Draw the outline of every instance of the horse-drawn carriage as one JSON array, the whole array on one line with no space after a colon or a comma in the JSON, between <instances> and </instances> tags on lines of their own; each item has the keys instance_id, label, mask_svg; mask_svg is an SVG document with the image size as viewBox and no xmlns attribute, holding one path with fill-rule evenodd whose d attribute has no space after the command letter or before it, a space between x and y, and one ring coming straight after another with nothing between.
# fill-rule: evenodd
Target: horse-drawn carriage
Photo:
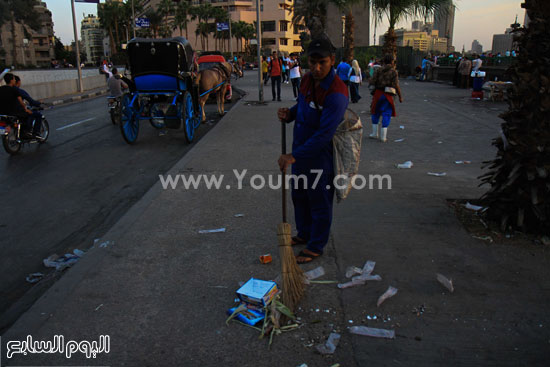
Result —
<instances>
[{"instance_id":1,"label":"horse-drawn carriage","mask_svg":"<svg viewBox=\"0 0 550 367\"><path fill-rule=\"evenodd\" d=\"M127 49L130 69L132 78L129 84L129 92L122 97L121 110L121 130L124 140L130 144L135 143L138 135L140 120L149 120L152 126L158 129L184 129L187 141L191 142L201 121L201 113L198 101L199 93L195 80L196 66L194 62L194 53L188 41L182 37L162 39L154 39L134 38L128 44Z\"/></svg>"}]
</instances>

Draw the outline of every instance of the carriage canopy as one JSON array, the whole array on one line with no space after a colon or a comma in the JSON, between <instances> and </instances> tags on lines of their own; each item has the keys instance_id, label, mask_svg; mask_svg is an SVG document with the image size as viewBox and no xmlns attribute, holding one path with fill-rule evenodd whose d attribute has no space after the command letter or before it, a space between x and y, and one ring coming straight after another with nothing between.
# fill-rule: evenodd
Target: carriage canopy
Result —
<instances>
[{"instance_id":1,"label":"carriage canopy","mask_svg":"<svg viewBox=\"0 0 550 367\"><path fill-rule=\"evenodd\" d=\"M192 68L193 60L193 50L188 40L183 37L175 37L173 38L156 39L140 38L135 38L129 41L127 48L130 68L133 78L149 74L156 74L174 76L178 76L180 72L188 72Z\"/></svg>"}]
</instances>

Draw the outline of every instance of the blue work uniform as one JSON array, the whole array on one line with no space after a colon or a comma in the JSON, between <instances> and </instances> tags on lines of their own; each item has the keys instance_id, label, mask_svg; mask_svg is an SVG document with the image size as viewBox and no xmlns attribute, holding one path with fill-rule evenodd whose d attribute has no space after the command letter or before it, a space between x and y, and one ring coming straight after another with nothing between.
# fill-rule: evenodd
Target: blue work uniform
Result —
<instances>
[{"instance_id":1,"label":"blue work uniform","mask_svg":"<svg viewBox=\"0 0 550 367\"><path fill-rule=\"evenodd\" d=\"M337 72L339 77L346 85L349 80L349 72L351 68L351 66L347 63L343 61L338 65L337 70Z\"/></svg>"},{"instance_id":2,"label":"blue work uniform","mask_svg":"<svg viewBox=\"0 0 550 367\"><path fill-rule=\"evenodd\" d=\"M332 138L338 126L342 122L348 103L348 88L336 74L333 68L328 75L323 79L318 87L314 88L314 80L310 72L305 75L300 86L297 104L290 109L290 121L295 121L293 136L292 154L296 161L292 166L292 173L296 176L304 175L307 179L307 186L301 184L297 187L292 184L292 198L294 206L297 231L297 236L308 241L307 249L321 255L328 241L332 219L332 211L334 191L333 183L334 175ZM322 174L318 174L311 170L322 170ZM316 178L318 182L314 185Z\"/></svg>"}]
</instances>

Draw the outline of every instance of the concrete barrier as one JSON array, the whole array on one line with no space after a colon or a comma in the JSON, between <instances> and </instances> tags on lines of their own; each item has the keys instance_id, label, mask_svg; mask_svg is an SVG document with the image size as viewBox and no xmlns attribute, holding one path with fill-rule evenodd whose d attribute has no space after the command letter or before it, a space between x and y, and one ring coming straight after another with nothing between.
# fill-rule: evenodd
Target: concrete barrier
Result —
<instances>
[{"instance_id":1,"label":"concrete barrier","mask_svg":"<svg viewBox=\"0 0 550 367\"><path fill-rule=\"evenodd\" d=\"M26 90L34 99L42 99L59 97L70 94L78 93L78 82L76 78L74 79L59 80L33 84L25 84L23 78L22 79L23 83L22 88ZM96 75L83 78L83 86L85 91L101 87L107 87L104 75Z\"/></svg>"}]
</instances>

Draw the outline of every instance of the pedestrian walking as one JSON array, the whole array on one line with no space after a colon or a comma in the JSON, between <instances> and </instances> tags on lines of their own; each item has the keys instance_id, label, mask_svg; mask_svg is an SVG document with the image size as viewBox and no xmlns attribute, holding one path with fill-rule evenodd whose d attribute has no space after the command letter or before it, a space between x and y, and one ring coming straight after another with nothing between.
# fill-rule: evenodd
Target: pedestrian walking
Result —
<instances>
[{"instance_id":1,"label":"pedestrian walking","mask_svg":"<svg viewBox=\"0 0 550 367\"><path fill-rule=\"evenodd\" d=\"M267 61L265 56L262 56L262 63L261 63L263 79L264 81L264 85L266 85L268 81L268 77L269 65Z\"/></svg>"},{"instance_id":2,"label":"pedestrian walking","mask_svg":"<svg viewBox=\"0 0 550 367\"><path fill-rule=\"evenodd\" d=\"M269 65L269 72L271 76L272 95L272 99L274 102L277 98L277 101L281 101L281 77L283 68L283 64L281 59L277 55L277 51L273 51L271 59Z\"/></svg>"},{"instance_id":3,"label":"pedestrian walking","mask_svg":"<svg viewBox=\"0 0 550 367\"><path fill-rule=\"evenodd\" d=\"M398 74L395 69L394 60L392 55L385 55L383 61L383 66L376 70L371 83L375 88L371 105L372 133L368 137L378 139L382 142L387 142L387 131L392 117L396 116L396 112L394 100L394 96L397 95L401 104L403 100L399 84ZM382 127L379 134L378 130L380 117L382 117Z\"/></svg>"},{"instance_id":4,"label":"pedestrian walking","mask_svg":"<svg viewBox=\"0 0 550 367\"><path fill-rule=\"evenodd\" d=\"M342 60L338 66L336 71L339 77L344 83L348 88L349 85L349 76L348 78L349 72L351 67L347 60Z\"/></svg>"},{"instance_id":5,"label":"pedestrian walking","mask_svg":"<svg viewBox=\"0 0 550 367\"><path fill-rule=\"evenodd\" d=\"M285 79L285 83L288 84L290 81L290 69L291 63L292 61L290 57L286 56L283 58L283 62L285 70L284 75Z\"/></svg>"},{"instance_id":6,"label":"pedestrian walking","mask_svg":"<svg viewBox=\"0 0 550 367\"><path fill-rule=\"evenodd\" d=\"M297 104L291 108L282 108L278 110L278 118L285 123L295 121L292 148L292 153L280 155L278 162L281 171L292 165L292 173L296 176L303 175L307 181L292 187L292 195L297 233L292 239L293 244L308 245L295 257L298 263L308 263L321 256L329 238L332 216L334 189L333 183L334 177L332 138L345 113L348 103L348 92L347 87L336 74L334 69L335 57L335 49L327 38L313 40L308 47L307 53L310 72L302 78Z\"/></svg>"},{"instance_id":7,"label":"pedestrian walking","mask_svg":"<svg viewBox=\"0 0 550 367\"><path fill-rule=\"evenodd\" d=\"M351 103L356 103L362 98L359 94L359 86L362 85L362 73L357 60L353 60L349 73L350 89Z\"/></svg>"},{"instance_id":8,"label":"pedestrian walking","mask_svg":"<svg viewBox=\"0 0 550 367\"><path fill-rule=\"evenodd\" d=\"M298 97L299 89L301 81L301 70L299 61L298 56L294 55L293 55L291 59L290 66L290 78L292 85L294 97L296 98Z\"/></svg>"},{"instance_id":9,"label":"pedestrian walking","mask_svg":"<svg viewBox=\"0 0 550 367\"><path fill-rule=\"evenodd\" d=\"M470 60L469 60L467 56L464 56L460 62L458 69L461 79L460 84L460 88L464 88L469 89L470 81L470 76L472 68L472 64Z\"/></svg>"}]
</instances>

